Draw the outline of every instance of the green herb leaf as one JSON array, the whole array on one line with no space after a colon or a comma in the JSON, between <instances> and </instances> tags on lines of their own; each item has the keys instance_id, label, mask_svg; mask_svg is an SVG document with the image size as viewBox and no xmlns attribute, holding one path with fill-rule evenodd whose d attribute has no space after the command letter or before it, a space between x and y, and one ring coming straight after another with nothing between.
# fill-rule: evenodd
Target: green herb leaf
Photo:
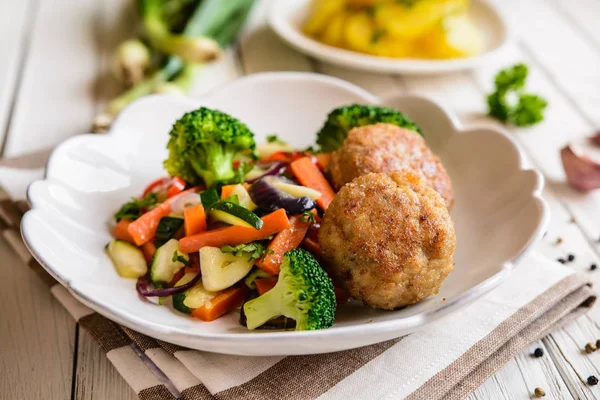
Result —
<instances>
[{"instance_id":1,"label":"green herb leaf","mask_svg":"<svg viewBox=\"0 0 600 400\"><path fill-rule=\"evenodd\" d=\"M215 189L211 189L201 192L200 195L201 201L203 206L205 210L209 209L212 205L220 201L220 197Z\"/></svg>"},{"instance_id":2,"label":"green herb leaf","mask_svg":"<svg viewBox=\"0 0 600 400\"><path fill-rule=\"evenodd\" d=\"M270 143L287 144L286 142L278 138L279 137L275 134L271 135L268 135L266 138L267 142Z\"/></svg>"},{"instance_id":3,"label":"green herb leaf","mask_svg":"<svg viewBox=\"0 0 600 400\"><path fill-rule=\"evenodd\" d=\"M115 213L114 217L118 223L122 219L133 221L137 219L146 211L152 208L158 204L158 197L156 193L149 193L144 199L140 200L141 199L132 198L130 202L123 204L119 210Z\"/></svg>"},{"instance_id":4,"label":"green herb leaf","mask_svg":"<svg viewBox=\"0 0 600 400\"><path fill-rule=\"evenodd\" d=\"M188 260L185 259L181 254L181 253L176 250L177 251L174 251L172 259L173 262L177 262L178 261L182 263L186 266L191 268L191 265Z\"/></svg>"},{"instance_id":5,"label":"green herb leaf","mask_svg":"<svg viewBox=\"0 0 600 400\"><path fill-rule=\"evenodd\" d=\"M300 221L306 223L306 222L310 222L312 224L316 222L316 214L310 211L306 211L301 215L300 220Z\"/></svg>"},{"instance_id":6,"label":"green herb leaf","mask_svg":"<svg viewBox=\"0 0 600 400\"><path fill-rule=\"evenodd\" d=\"M168 240L174 237L179 229L184 225L184 219L175 217L166 216L161 218L157 227L156 234L156 238L164 240Z\"/></svg>"},{"instance_id":7,"label":"green herb leaf","mask_svg":"<svg viewBox=\"0 0 600 400\"><path fill-rule=\"evenodd\" d=\"M234 194L227 197L222 201L225 202L230 202L238 205L240 204L238 195Z\"/></svg>"},{"instance_id":8,"label":"green herb leaf","mask_svg":"<svg viewBox=\"0 0 600 400\"><path fill-rule=\"evenodd\" d=\"M537 95L524 92L528 71L527 65L522 64L518 64L500 71L499 71L495 78L495 91L491 93L487 96L488 110L489 115L503 122L513 124L517 126L530 126L540 122L544 119L544 112L548 104L546 100Z\"/></svg>"},{"instance_id":9,"label":"green herb leaf","mask_svg":"<svg viewBox=\"0 0 600 400\"><path fill-rule=\"evenodd\" d=\"M221 247L221 253L231 253L237 257L245 257L250 254L250 260L255 260L263 257L267 250L266 246L260 242L252 242L233 246L229 246L229 245Z\"/></svg>"}]
</instances>

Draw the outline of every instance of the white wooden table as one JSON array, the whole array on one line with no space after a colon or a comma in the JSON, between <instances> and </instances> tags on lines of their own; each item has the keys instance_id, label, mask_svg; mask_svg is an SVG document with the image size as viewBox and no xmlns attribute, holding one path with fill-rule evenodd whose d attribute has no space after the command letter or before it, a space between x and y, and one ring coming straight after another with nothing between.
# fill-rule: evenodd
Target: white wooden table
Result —
<instances>
[{"instance_id":1,"label":"white wooden table","mask_svg":"<svg viewBox=\"0 0 600 400\"><path fill-rule=\"evenodd\" d=\"M493 75L499 68L518 61L526 62L531 69L530 88L550 100L546 120L534 128L512 131L547 180L545 195L553 212L551 228L537 250L554 259L573 253L577 259L567 266L587 273L600 285L600 271L589 271L590 263L600 263L600 192L584 195L572 191L565 183L558 151L565 143L589 135L600 127L600 0L496 0L508 16L516 34L514 43L498 64L473 72L431 77L407 77L367 74L326 65L304 57L281 44L263 24L270 0L259 1L239 45L229 50L222 60L206 68L194 89L193 95L199 95L216 86L245 74L279 70L314 71L341 77L382 96L411 91L435 97L457 112L465 124L486 119L485 93L490 89ZM88 131L93 117L118 89L107 73L109 51L131 33L134 14L131 2L123 0L83 0L64 2L56 0L5 0L0 3L0 140L2 156L15 156L54 145L69 136ZM0 242L0 281L2 285L0 308L0 397L8 399L134 399L135 395L84 331L80 330L34 274L22 265L4 242ZM472 395L472 399L529 399L535 387L542 387L551 399L600 399L600 386L592 387L583 384L588 375L600 376L600 351L587 356L582 350L586 343L600 338L600 309L596 308L586 316L550 335L510 362ZM535 347L543 348L546 355L539 359L530 356ZM555 244L557 237L564 239L560 245Z\"/></svg>"}]
</instances>

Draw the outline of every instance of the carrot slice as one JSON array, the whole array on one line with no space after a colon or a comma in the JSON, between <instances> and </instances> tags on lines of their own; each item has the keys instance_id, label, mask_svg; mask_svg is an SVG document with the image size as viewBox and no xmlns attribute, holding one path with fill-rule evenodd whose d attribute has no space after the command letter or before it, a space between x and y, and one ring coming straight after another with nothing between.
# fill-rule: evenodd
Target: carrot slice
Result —
<instances>
[{"instance_id":1,"label":"carrot slice","mask_svg":"<svg viewBox=\"0 0 600 400\"><path fill-rule=\"evenodd\" d=\"M223 200L231 195L231 194L237 185L238 184L231 184L233 185L228 185L222 186L221 191L221 200Z\"/></svg>"},{"instance_id":2,"label":"carrot slice","mask_svg":"<svg viewBox=\"0 0 600 400\"><path fill-rule=\"evenodd\" d=\"M316 255L321 255L322 251L319 243L313 239L308 237L304 239L303 244L305 249L312 253Z\"/></svg>"},{"instance_id":3,"label":"carrot slice","mask_svg":"<svg viewBox=\"0 0 600 400\"><path fill-rule=\"evenodd\" d=\"M263 222L263 227L258 230L251 228L239 226L233 226L202 232L191 236L185 237L180 240L180 251L184 253L190 253L198 251L204 246L221 247L228 245L234 246L240 244L263 239L290 227L290 222L284 209L280 209L261 218Z\"/></svg>"},{"instance_id":4,"label":"carrot slice","mask_svg":"<svg viewBox=\"0 0 600 400\"><path fill-rule=\"evenodd\" d=\"M323 174L315 164L307 157L304 157L294 161L290 165L291 170L298 180L302 185L316 190L322 193L322 196L315 202L325 211L333 199L335 193Z\"/></svg>"},{"instance_id":5,"label":"carrot slice","mask_svg":"<svg viewBox=\"0 0 600 400\"><path fill-rule=\"evenodd\" d=\"M156 251L156 248L152 240L140 246L143 254L146 261L147 262L151 262Z\"/></svg>"},{"instance_id":6,"label":"carrot slice","mask_svg":"<svg viewBox=\"0 0 600 400\"><path fill-rule=\"evenodd\" d=\"M145 243L154 238L159 222L161 218L170 214L172 203L181 197L189 193L193 193L197 191L197 188L191 188L176 195L168 199L153 209L145 213L139 218L131 223L128 228L128 232L132 237L136 245L140 246Z\"/></svg>"},{"instance_id":7,"label":"carrot slice","mask_svg":"<svg viewBox=\"0 0 600 400\"><path fill-rule=\"evenodd\" d=\"M320 153L316 155L317 161L322 170L326 169L330 162L331 158L331 153Z\"/></svg>"},{"instance_id":8,"label":"carrot slice","mask_svg":"<svg viewBox=\"0 0 600 400\"><path fill-rule=\"evenodd\" d=\"M289 218L290 223L290 227L279 232L271 242L268 247L268 250L266 255L256 263L256 266L270 274L279 274L281 263L286 252L299 246L306 234L310 226L310 222L301 222L301 216L296 215Z\"/></svg>"},{"instance_id":9,"label":"carrot slice","mask_svg":"<svg viewBox=\"0 0 600 400\"><path fill-rule=\"evenodd\" d=\"M205 231L207 227L206 216L202 203L184 210L184 221L185 235L189 236Z\"/></svg>"},{"instance_id":10,"label":"carrot slice","mask_svg":"<svg viewBox=\"0 0 600 400\"><path fill-rule=\"evenodd\" d=\"M246 285L242 285L239 287L233 287L222 291L210 301L210 303L202 307L196 308L191 312L191 316L208 322L213 321L235 308L236 308L242 305L246 298L249 290Z\"/></svg>"},{"instance_id":11,"label":"carrot slice","mask_svg":"<svg viewBox=\"0 0 600 400\"><path fill-rule=\"evenodd\" d=\"M125 241L130 243L134 243L134 241L133 237L129 234L128 229L129 225L133 222L125 219L121 219L114 228L113 230L113 234L117 239Z\"/></svg>"},{"instance_id":12,"label":"carrot slice","mask_svg":"<svg viewBox=\"0 0 600 400\"><path fill-rule=\"evenodd\" d=\"M261 295L267 292L273 288L276 284L279 278L275 277L271 277L267 278L263 278L254 280L258 294Z\"/></svg>"}]
</instances>

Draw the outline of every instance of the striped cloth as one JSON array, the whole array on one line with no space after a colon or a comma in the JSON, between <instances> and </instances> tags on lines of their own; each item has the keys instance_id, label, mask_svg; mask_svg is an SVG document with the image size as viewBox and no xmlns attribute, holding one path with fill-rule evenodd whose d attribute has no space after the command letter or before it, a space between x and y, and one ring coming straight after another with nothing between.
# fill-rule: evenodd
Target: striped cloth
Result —
<instances>
[{"instance_id":1,"label":"striped cloth","mask_svg":"<svg viewBox=\"0 0 600 400\"><path fill-rule=\"evenodd\" d=\"M0 190L0 220L3 224L3 236L21 258L48 286L54 296L97 343L120 374L142 400L170 399L177 398L194 400L209 399L342 399L460 399L466 397L507 362L531 343L586 311L594 302L595 296L588 282L568 268L561 268L537 255L527 257L506 282L470 306L411 335L366 347L341 352L309 356L271 357L245 357L215 354L188 349L154 339L116 324L80 303L45 271L30 254L22 242L19 232L21 216L29 208L25 201L12 201L5 191Z\"/></svg>"}]
</instances>

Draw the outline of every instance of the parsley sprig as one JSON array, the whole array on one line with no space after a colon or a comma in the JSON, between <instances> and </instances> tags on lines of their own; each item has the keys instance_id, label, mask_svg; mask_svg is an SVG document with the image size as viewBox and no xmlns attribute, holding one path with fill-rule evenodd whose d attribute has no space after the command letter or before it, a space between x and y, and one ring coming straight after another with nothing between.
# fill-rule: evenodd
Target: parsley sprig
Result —
<instances>
[{"instance_id":1,"label":"parsley sprig","mask_svg":"<svg viewBox=\"0 0 600 400\"><path fill-rule=\"evenodd\" d=\"M487 96L487 100L489 108L489 115L503 122L513 124L517 126L529 126L534 125L540 122L544 119L544 112L547 106L547 101L538 95L527 93L525 91L525 86L528 73L528 67L523 64L515 64L517 65L499 71L495 78L495 91Z\"/></svg>"},{"instance_id":2,"label":"parsley sprig","mask_svg":"<svg viewBox=\"0 0 600 400\"><path fill-rule=\"evenodd\" d=\"M123 204L121 208L115 213L114 217L118 223L122 219L133 221L139 218L145 210L147 210L157 205L159 201L158 197L156 193L150 193L142 199L132 198L130 202Z\"/></svg>"},{"instance_id":3,"label":"parsley sprig","mask_svg":"<svg viewBox=\"0 0 600 400\"><path fill-rule=\"evenodd\" d=\"M250 254L250 260L254 260L259 259L265 255L267 251L267 247L263 243L259 242L253 242L232 246L228 245L221 247L221 253L231 253L237 257L244 257Z\"/></svg>"}]
</instances>

